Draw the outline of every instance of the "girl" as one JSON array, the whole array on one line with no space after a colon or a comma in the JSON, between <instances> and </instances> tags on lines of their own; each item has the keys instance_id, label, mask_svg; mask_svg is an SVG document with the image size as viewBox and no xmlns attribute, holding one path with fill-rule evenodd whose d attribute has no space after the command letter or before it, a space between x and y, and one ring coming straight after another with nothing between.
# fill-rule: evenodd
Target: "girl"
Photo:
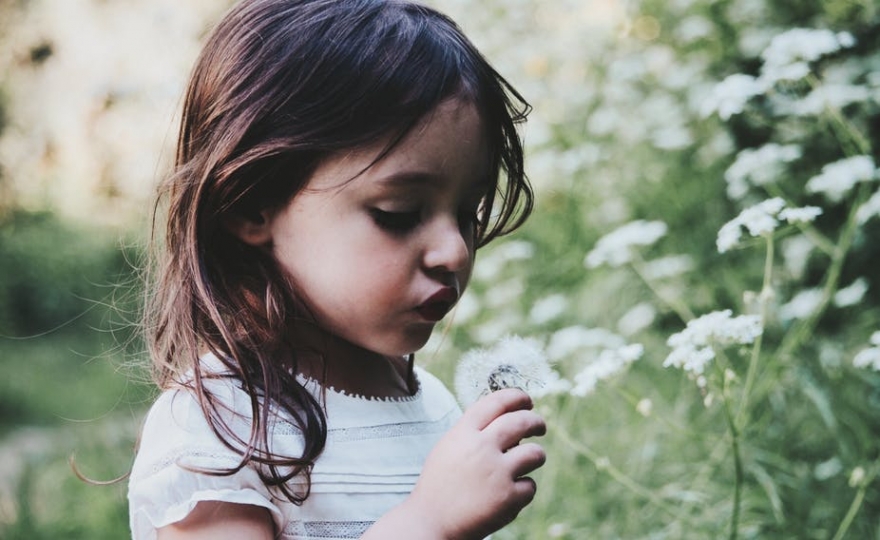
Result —
<instances>
[{"instance_id":1,"label":"girl","mask_svg":"<svg viewBox=\"0 0 880 540\"><path fill-rule=\"evenodd\" d=\"M462 414L451 395L437 379L413 365L413 353L425 344L435 324L451 309L468 283L476 248L522 224L532 207L532 193L523 171L522 147L514 126L525 118L527 104L487 63L451 20L431 9L401 0L245 0L232 9L210 36L194 70L185 100L174 174L166 181L167 213L164 253L146 313L155 378L163 391L147 416L129 484L130 518L134 539L281 538L479 539L510 522L535 494L535 483L525 475L541 466L545 456L538 444L519 442L546 430L525 393L511 389L489 394Z\"/></svg>"}]
</instances>

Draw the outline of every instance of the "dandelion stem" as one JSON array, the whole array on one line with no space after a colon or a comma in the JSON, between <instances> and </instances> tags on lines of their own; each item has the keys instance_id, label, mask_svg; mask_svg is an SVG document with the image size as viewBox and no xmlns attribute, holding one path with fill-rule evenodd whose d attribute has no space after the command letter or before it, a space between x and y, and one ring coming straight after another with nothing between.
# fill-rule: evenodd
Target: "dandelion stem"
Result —
<instances>
[{"instance_id":1,"label":"dandelion stem","mask_svg":"<svg viewBox=\"0 0 880 540\"><path fill-rule=\"evenodd\" d=\"M742 428L747 408L748 400L755 378L763 340L763 331L756 338L753 344L745 381L736 417L736 424ZM774 256L774 241L772 235L767 235L766 240L766 249L763 282L759 298L761 328L765 328L767 306L772 290L772 279Z\"/></svg>"},{"instance_id":2,"label":"dandelion stem","mask_svg":"<svg viewBox=\"0 0 880 540\"><path fill-rule=\"evenodd\" d=\"M644 262L638 254L633 254L632 259L629 265L635 273L646 285L653 293L660 300L676 313L683 322L687 322L695 318L694 314L687 305L675 298L670 298L661 292L647 276L644 271Z\"/></svg>"}]
</instances>

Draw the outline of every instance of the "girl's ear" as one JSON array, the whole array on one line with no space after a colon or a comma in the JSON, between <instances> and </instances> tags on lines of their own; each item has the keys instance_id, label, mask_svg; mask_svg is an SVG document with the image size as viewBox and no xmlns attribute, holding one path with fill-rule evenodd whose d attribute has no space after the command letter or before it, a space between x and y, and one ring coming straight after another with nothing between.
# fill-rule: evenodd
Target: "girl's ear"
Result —
<instances>
[{"instance_id":1,"label":"girl's ear","mask_svg":"<svg viewBox=\"0 0 880 540\"><path fill-rule=\"evenodd\" d=\"M244 213L230 213L224 219L224 225L227 230L244 242L250 245L257 246L265 246L271 243L272 237L270 223L270 210L263 210Z\"/></svg>"}]
</instances>

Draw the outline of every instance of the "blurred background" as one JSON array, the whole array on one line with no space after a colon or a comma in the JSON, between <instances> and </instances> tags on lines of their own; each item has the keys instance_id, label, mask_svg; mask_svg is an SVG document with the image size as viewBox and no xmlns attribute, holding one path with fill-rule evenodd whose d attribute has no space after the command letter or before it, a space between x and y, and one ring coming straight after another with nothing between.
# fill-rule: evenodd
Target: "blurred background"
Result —
<instances>
[{"instance_id":1,"label":"blurred background","mask_svg":"<svg viewBox=\"0 0 880 540\"><path fill-rule=\"evenodd\" d=\"M473 284L446 328L433 339L418 360L450 383L460 354L514 332L545 344L563 379L574 379L610 343L642 343L645 356L584 395L561 393L539 402L552 427L545 442L550 460L538 476L539 498L497 538L880 538L880 492L874 482L880 453L880 379L876 370L852 365L880 325L880 218L854 215L876 191L880 127L880 5L874 0L435 0L431 3L450 15L535 108L524 131L529 173L539 197L535 214L522 230L480 252ZM203 37L232 2L222 0L0 0L0 539L117 538L128 536L125 481L99 487L75 478L69 460L89 479L107 482L128 472L143 413L154 396L138 331L140 277L155 186L170 164L183 88ZM717 252L717 230L747 206L768 196L781 196L792 205L820 205L825 212L814 225L779 232L756 384L748 384L749 358L730 353L724 387L700 386L680 371L663 367L669 337L695 316L722 308L748 314L767 274L762 243L750 243L731 253ZM838 40L823 50L819 39L795 41L786 52L809 69L757 92L717 85L730 75L765 76L772 38L797 28L827 30ZM622 266L587 268L583 260L604 234L636 219L665 222L668 232ZM838 199L828 199L804 187L825 165L853 155L871 158L872 171ZM797 146L791 157L769 156L741 176L749 193L732 193L732 168L753 150ZM734 433L724 425L728 404L744 412ZM816 290L812 304L798 296Z\"/></svg>"}]
</instances>

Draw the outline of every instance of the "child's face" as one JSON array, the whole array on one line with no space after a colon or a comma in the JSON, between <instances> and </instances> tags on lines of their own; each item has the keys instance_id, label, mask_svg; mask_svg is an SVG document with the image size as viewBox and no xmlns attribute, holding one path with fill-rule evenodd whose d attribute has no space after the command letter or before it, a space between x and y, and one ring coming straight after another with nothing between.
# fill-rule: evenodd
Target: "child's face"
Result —
<instances>
[{"instance_id":1,"label":"child's face","mask_svg":"<svg viewBox=\"0 0 880 540\"><path fill-rule=\"evenodd\" d=\"M371 147L334 155L319 166L305 188L288 205L270 216L268 223L273 254L295 284L295 289L324 329L364 349L387 355L404 355L423 347L436 323L451 308L467 284L473 266L475 215L486 190L490 155L476 107L459 99L445 102L417 126L379 162L367 168L386 145L384 139Z\"/></svg>"}]
</instances>

